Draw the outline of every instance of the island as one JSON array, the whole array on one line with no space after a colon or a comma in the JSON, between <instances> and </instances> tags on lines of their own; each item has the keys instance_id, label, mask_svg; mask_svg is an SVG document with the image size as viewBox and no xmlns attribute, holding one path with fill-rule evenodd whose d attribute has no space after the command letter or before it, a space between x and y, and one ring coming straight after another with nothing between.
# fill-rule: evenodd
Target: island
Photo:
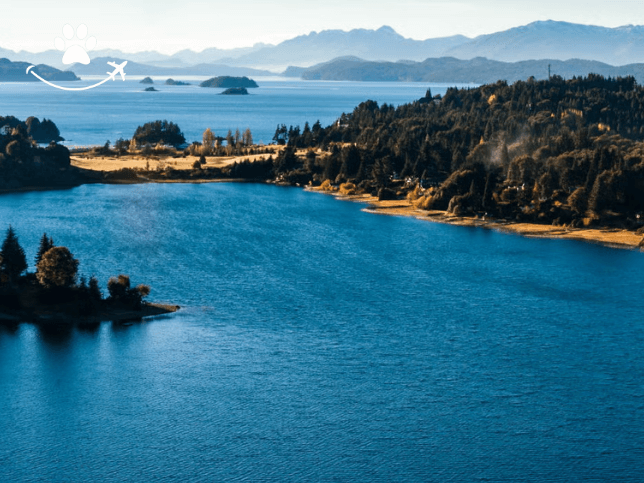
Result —
<instances>
[{"instance_id":1,"label":"island","mask_svg":"<svg viewBox=\"0 0 644 483\"><path fill-rule=\"evenodd\" d=\"M150 287L143 284L133 287L129 276L123 274L110 278L107 284L109 296L103 297L98 280L93 276L88 279L83 276L78 277L78 262L67 247L55 245L53 239L45 233L41 239L36 258L36 273L26 272L28 266L25 253L13 228L10 225L0 251L0 323L16 324L23 322L46 324L75 323L109 321L121 322L141 319L148 316L167 314L178 310L179 306L148 303L144 299L150 294Z\"/></svg>"},{"instance_id":2,"label":"island","mask_svg":"<svg viewBox=\"0 0 644 483\"><path fill-rule=\"evenodd\" d=\"M170 78L165 81L165 85L174 86L187 86L191 85L190 83L179 81L177 81L171 78Z\"/></svg>"},{"instance_id":3,"label":"island","mask_svg":"<svg viewBox=\"0 0 644 483\"><path fill-rule=\"evenodd\" d=\"M22 62L13 62L5 58L0 58L0 82L40 82L35 76L26 73L28 67L33 64ZM52 81L77 81L81 80L74 72L68 71L62 71L53 67L44 64L40 64L31 69L45 80Z\"/></svg>"},{"instance_id":4,"label":"island","mask_svg":"<svg viewBox=\"0 0 644 483\"><path fill-rule=\"evenodd\" d=\"M158 90L153 87L148 87L144 89L144 91L149 92L158 92Z\"/></svg>"},{"instance_id":5,"label":"island","mask_svg":"<svg viewBox=\"0 0 644 483\"><path fill-rule=\"evenodd\" d=\"M205 81L200 84L200 87L221 88L259 88L258 84L253 80L246 77L239 77L221 76L219 77L214 77Z\"/></svg>"},{"instance_id":6,"label":"island","mask_svg":"<svg viewBox=\"0 0 644 483\"><path fill-rule=\"evenodd\" d=\"M150 77L146 77L140 81L140 83L145 84L154 84L154 82L152 78Z\"/></svg>"},{"instance_id":7,"label":"island","mask_svg":"<svg viewBox=\"0 0 644 483\"><path fill-rule=\"evenodd\" d=\"M246 88L242 87L239 87L235 88L229 88L220 93L220 95L247 95L249 94Z\"/></svg>"}]
</instances>

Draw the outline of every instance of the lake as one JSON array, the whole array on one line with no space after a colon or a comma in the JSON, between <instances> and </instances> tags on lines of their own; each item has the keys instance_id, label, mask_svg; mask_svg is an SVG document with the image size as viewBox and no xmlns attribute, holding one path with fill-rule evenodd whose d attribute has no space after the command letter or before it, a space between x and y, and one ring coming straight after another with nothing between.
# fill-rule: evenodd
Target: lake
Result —
<instances>
[{"instance_id":1,"label":"lake","mask_svg":"<svg viewBox=\"0 0 644 483\"><path fill-rule=\"evenodd\" d=\"M127 272L135 283L150 283L153 300L181 304L181 312L125 327L106 322L95 328L43 329L28 324L0 328L0 481L300 481L509 482L641 481L644 470L644 309L642 278L644 259L641 253L564 240L529 239L495 232L364 213L361 205L302 190L263 184L206 184L91 185L60 191L0 195L0 230L12 223L31 261L44 231L75 254L83 274L98 276L104 288L108 276Z\"/></svg>"},{"instance_id":2,"label":"lake","mask_svg":"<svg viewBox=\"0 0 644 483\"><path fill-rule=\"evenodd\" d=\"M430 86L433 94L445 94L448 84L308 81L267 77L255 79L261 87L249 90L249 96L221 96L222 89L197 87L207 77L175 77L175 80L190 82L192 86L164 86L165 78L154 77L156 92L144 92L146 85L140 83L141 76L128 76L125 81L111 81L97 88L79 92L60 91L41 82L21 83L0 83L0 116L13 115L23 120L30 116L51 119L56 123L67 145L102 145L109 139L112 143L120 138L130 139L139 125L159 119L166 119L179 125L189 142L202 140L203 131L209 127L219 136L225 136L227 131L250 128L255 142L271 143L277 124L303 127L307 120L312 126L318 119L325 127L337 120L343 112L350 113L361 102L370 99L383 103L398 105L414 101L424 96ZM99 77L88 76L81 82L65 82L59 84L71 87L80 87L94 83Z\"/></svg>"}]
</instances>

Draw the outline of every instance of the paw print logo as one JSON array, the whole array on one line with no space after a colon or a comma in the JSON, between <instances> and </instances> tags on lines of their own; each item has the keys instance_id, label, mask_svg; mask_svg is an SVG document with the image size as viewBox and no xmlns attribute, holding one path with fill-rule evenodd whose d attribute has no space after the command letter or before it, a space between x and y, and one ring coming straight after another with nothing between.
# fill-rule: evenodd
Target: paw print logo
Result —
<instances>
[{"instance_id":1,"label":"paw print logo","mask_svg":"<svg viewBox=\"0 0 644 483\"><path fill-rule=\"evenodd\" d=\"M67 41L71 41L76 35L77 42L67 47L67 42L63 38L57 37L55 40L55 45L58 50L65 52L62 60L63 64L67 65L76 63L80 63L86 65L90 63L90 59L87 52L93 49L96 45L96 38L92 36L86 39L88 32L87 26L83 24L79 26L75 33L72 25L66 24L63 28L63 34Z\"/></svg>"}]
</instances>

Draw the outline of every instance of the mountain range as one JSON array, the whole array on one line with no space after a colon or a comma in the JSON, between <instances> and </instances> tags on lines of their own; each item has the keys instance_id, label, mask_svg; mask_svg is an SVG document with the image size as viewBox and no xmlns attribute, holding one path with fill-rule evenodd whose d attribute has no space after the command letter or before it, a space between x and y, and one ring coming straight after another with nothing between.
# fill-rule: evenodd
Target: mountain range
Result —
<instances>
[{"instance_id":1,"label":"mountain range","mask_svg":"<svg viewBox=\"0 0 644 483\"><path fill-rule=\"evenodd\" d=\"M644 63L644 26L629 26L610 28L549 20L541 21L495 33L471 38L460 35L422 40L405 38L390 27L384 26L376 30L356 29L348 31L328 30L298 36L275 45L259 44L247 48L227 49L209 48L199 52L184 50L168 56L154 51L127 53L116 50L100 50L90 52L92 58L125 59L144 68L154 67L164 69L159 74L199 74L208 71L206 75L216 74L207 70L209 65L250 68L277 73L284 71L288 66L297 66L301 70L341 57L354 56L367 61L385 61L389 62L410 61L421 62L429 58L451 57L462 60L470 60L480 57L503 62L514 62L532 60L563 60L574 59L598 61L611 66ZM0 57L38 64L48 64L58 68L69 68L61 64L61 51L51 50L39 53L17 52L0 48ZM238 74L222 70L221 75L261 75L246 71ZM74 65L70 70L81 73L83 69Z\"/></svg>"}]
</instances>

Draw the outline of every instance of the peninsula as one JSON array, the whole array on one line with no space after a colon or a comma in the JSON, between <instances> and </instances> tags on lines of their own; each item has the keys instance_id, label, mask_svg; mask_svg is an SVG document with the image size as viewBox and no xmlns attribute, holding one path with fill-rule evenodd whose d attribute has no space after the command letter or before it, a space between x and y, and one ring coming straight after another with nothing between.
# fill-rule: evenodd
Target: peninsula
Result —
<instances>
[{"instance_id":1,"label":"peninsula","mask_svg":"<svg viewBox=\"0 0 644 483\"><path fill-rule=\"evenodd\" d=\"M175 312L178 306L147 303L143 300L150 294L150 287L142 284L132 288L129 276L123 274L110 278L107 285L109 296L104 299L97 278L78 277L78 262L67 247L55 245L53 239L43 233L36 258L36 273L27 272L27 260L23 249L13 228L9 225L0 253L0 323L10 323L31 322L44 324L84 322L122 321Z\"/></svg>"},{"instance_id":2,"label":"peninsula","mask_svg":"<svg viewBox=\"0 0 644 483\"><path fill-rule=\"evenodd\" d=\"M34 76L26 73L26 69L32 64L25 62L13 62L5 58L0 58L0 82L40 82ZM62 71L53 67L43 64L39 64L33 70L44 79L51 81L77 81L82 80L70 71Z\"/></svg>"}]
</instances>

